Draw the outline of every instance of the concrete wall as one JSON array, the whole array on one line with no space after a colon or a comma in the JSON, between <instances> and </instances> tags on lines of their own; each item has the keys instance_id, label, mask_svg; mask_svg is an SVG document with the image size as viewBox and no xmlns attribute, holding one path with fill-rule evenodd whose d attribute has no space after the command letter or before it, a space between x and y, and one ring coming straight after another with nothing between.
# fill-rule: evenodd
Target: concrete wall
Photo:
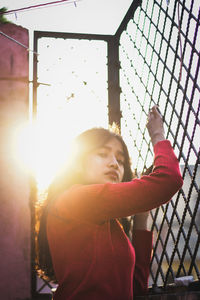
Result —
<instances>
[{"instance_id":1,"label":"concrete wall","mask_svg":"<svg viewBox=\"0 0 200 300\"><path fill-rule=\"evenodd\" d=\"M30 192L29 185L29 177L28 173L20 164L16 156L13 139L15 129L28 118L28 53L26 49L18 45L0 34L0 205L0 281L0 299L6 300L25 299L30 298L31 282L30 253L31 235L29 197ZM10 36L22 43L28 46L28 30L13 24L0 24L0 30Z\"/></svg>"}]
</instances>

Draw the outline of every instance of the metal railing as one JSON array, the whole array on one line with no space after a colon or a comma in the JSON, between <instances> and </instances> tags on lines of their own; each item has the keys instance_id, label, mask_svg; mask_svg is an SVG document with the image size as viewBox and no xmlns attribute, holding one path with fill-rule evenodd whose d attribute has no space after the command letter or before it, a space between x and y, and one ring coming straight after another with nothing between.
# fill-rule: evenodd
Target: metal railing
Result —
<instances>
[{"instance_id":1,"label":"metal railing","mask_svg":"<svg viewBox=\"0 0 200 300\"><path fill-rule=\"evenodd\" d=\"M173 199L170 203L152 211L151 216L152 229L154 233L154 250L151 265L151 273L150 284L165 286L170 283L174 282L175 277L191 275L196 279L200 279L200 196L199 191L200 177L199 154L200 117L199 113L200 103L200 76L199 72L200 56L200 32L199 21L200 5L195 1L170 1L169 6L166 5L166 1L143 1L137 10L120 37L120 59L121 63L120 78L122 91L121 96L121 102L122 118L121 123L122 135L126 136L127 143L136 146L132 154L136 169L142 171L149 167L153 158L152 150L145 127L145 122L150 106L158 104L164 120L166 136L171 142L180 161L184 184L182 189Z\"/></svg>"}]
</instances>

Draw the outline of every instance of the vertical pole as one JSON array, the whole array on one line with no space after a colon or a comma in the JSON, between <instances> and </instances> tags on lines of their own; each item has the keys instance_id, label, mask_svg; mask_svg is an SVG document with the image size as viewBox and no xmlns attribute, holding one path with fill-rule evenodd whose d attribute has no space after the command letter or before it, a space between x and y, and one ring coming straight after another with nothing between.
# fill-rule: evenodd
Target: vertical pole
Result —
<instances>
[{"instance_id":1,"label":"vertical pole","mask_svg":"<svg viewBox=\"0 0 200 300\"><path fill-rule=\"evenodd\" d=\"M37 86L38 88L37 79L37 55L33 55L33 116L34 120L36 118L37 108ZM34 35L34 52L38 53L37 44L38 40L38 36L35 32Z\"/></svg>"},{"instance_id":2,"label":"vertical pole","mask_svg":"<svg viewBox=\"0 0 200 300\"><path fill-rule=\"evenodd\" d=\"M34 297L36 293L37 285L36 281L35 262L35 204L37 197L37 189L35 180L31 175L30 182L31 191L30 194L30 199L31 219L31 291L32 297ZM33 108L32 106L33 112L33 120L37 119L36 118L37 110L37 59L37 55L33 55ZM37 42L38 38L35 32L34 34L34 52L38 53L37 50Z\"/></svg>"},{"instance_id":3,"label":"vertical pole","mask_svg":"<svg viewBox=\"0 0 200 300\"><path fill-rule=\"evenodd\" d=\"M119 40L114 37L116 36L113 36L109 39L108 44L108 103L109 121L109 125L113 125L113 122L117 124L120 128L121 113L120 108L120 96L119 75L120 68L119 57Z\"/></svg>"}]
</instances>

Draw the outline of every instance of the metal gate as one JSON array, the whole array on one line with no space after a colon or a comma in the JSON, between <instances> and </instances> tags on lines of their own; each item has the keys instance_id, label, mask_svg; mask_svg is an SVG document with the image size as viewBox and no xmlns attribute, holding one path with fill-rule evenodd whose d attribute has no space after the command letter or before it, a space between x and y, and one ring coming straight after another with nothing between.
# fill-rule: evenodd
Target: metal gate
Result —
<instances>
[{"instance_id":1,"label":"metal gate","mask_svg":"<svg viewBox=\"0 0 200 300\"><path fill-rule=\"evenodd\" d=\"M114 36L108 36L81 34L34 32L34 51L38 52L38 40L47 38L60 39L64 40L69 39L93 41L102 41L106 44L107 58L105 62L108 71L107 84L108 114L108 121L111 125L114 121L120 125L122 135L127 143L132 159L134 168L140 173L150 166L153 160L153 151L145 125L148 112L151 106L158 104L164 119L166 137L170 140L179 159L184 182L183 188L175 195L170 203L152 211L150 223L154 232L154 248L151 265L150 283L152 293L156 293L158 285L165 288L174 281L176 277L192 275L195 280L200 280L200 195L199 191L200 181L199 151L200 121L199 111L200 107L200 76L199 72L200 58L200 4L193 0L171 1L162 0L142 1L137 0L133 2ZM38 85L38 68L41 67L35 59L34 66L34 110L36 114ZM52 285L44 280L38 286L33 272L33 292L44 292L47 285ZM32 256L34 261L34 245Z\"/></svg>"}]
</instances>

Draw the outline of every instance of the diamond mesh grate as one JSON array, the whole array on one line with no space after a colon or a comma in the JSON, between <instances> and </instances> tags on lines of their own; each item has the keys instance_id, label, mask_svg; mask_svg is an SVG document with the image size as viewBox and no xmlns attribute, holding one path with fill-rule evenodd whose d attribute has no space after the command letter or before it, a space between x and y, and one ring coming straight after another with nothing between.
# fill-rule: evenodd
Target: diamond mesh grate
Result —
<instances>
[{"instance_id":1,"label":"diamond mesh grate","mask_svg":"<svg viewBox=\"0 0 200 300\"><path fill-rule=\"evenodd\" d=\"M175 277L193 275L195 279L200 278L200 250L199 246L200 232L200 207L199 186L200 182L199 149L200 122L199 111L200 104L199 95L199 88L200 77L199 72L200 54L199 4L194 1L171 1L168 8L165 1L143 1L141 7L137 8L133 18L128 22L126 30L122 32L120 39L120 56L121 68L120 73L122 118L121 123L122 134L130 146L130 151L132 155L134 168L142 172L152 164L153 152L145 126L148 110L157 103L163 116L165 127L166 136L171 142L179 159L184 180L183 188L173 199L169 204L151 212L151 222L154 233L154 250L152 259L150 285L165 285L174 281Z\"/></svg>"}]
</instances>

